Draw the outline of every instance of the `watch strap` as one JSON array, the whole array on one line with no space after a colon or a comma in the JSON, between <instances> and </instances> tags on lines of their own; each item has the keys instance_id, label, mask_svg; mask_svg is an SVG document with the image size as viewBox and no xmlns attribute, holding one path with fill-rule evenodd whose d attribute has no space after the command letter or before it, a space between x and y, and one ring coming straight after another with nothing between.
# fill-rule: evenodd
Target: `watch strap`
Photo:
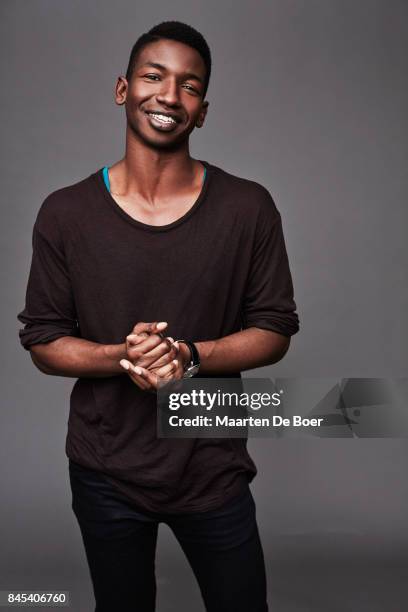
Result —
<instances>
[{"instance_id":1,"label":"watch strap","mask_svg":"<svg viewBox=\"0 0 408 612\"><path fill-rule=\"evenodd\" d=\"M200 364L200 360L198 351L194 343L188 340L182 339L176 341L181 342L182 342L186 344L189 348L190 352L190 362L187 367L199 366Z\"/></svg>"}]
</instances>

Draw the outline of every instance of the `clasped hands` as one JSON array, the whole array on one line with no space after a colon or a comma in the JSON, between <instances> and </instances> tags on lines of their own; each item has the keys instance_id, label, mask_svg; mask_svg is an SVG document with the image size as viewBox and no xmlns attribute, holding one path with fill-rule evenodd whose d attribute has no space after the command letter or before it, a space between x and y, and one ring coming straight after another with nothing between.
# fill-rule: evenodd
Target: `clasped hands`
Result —
<instances>
[{"instance_id":1,"label":"clasped hands","mask_svg":"<svg viewBox=\"0 0 408 612\"><path fill-rule=\"evenodd\" d=\"M141 322L136 324L132 331L126 338L126 348L127 358L120 361L121 367L126 371L133 382L143 390L155 392L162 380L180 379L184 376L185 366L189 359L189 348L185 345L176 341L170 337L164 337L162 333L167 326L166 322L145 323Z\"/></svg>"}]
</instances>

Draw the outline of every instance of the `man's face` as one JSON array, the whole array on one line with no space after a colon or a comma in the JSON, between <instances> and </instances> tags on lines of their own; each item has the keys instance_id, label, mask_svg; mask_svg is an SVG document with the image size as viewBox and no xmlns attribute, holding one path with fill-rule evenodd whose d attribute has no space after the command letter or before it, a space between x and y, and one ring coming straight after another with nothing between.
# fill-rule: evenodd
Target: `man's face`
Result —
<instances>
[{"instance_id":1,"label":"man's face","mask_svg":"<svg viewBox=\"0 0 408 612\"><path fill-rule=\"evenodd\" d=\"M137 57L129 84L124 77L119 77L116 88L116 103L125 105L128 125L133 132L147 144L156 148L171 148L187 140L194 127L203 125L208 105L202 98L206 74L206 67L199 53L194 49L180 42L164 39L144 46Z\"/></svg>"}]
</instances>

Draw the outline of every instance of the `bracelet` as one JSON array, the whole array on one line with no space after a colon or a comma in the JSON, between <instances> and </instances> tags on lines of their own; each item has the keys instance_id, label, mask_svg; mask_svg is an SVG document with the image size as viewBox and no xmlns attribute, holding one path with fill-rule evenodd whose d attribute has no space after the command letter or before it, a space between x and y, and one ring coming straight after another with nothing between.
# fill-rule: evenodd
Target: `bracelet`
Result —
<instances>
[{"instance_id":1,"label":"bracelet","mask_svg":"<svg viewBox=\"0 0 408 612\"><path fill-rule=\"evenodd\" d=\"M183 363L183 368L185 372L190 366L191 366L193 361L193 357L192 353L191 348L188 342L182 339L177 339L176 342L185 344L188 348L190 353L190 357L186 364Z\"/></svg>"}]
</instances>

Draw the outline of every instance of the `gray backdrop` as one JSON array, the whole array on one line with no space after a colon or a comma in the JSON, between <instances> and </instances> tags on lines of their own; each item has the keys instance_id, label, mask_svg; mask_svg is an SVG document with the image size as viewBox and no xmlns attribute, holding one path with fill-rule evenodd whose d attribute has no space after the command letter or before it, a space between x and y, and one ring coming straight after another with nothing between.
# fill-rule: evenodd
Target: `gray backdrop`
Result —
<instances>
[{"instance_id":1,"label":"gray backdrop","mask_svg":"<svg viewBox=\"0 0 408 612\"><path fill-rule=\"evenodd\" d=\"M179 19L199 28L207 39L213 53L213 72L207 98L210 104L206 127L192 135L192 155L264 184L271 192L282 215L302 328L282 363L256 372L268 376L398 377L407 375L407 212L408 4L401 0L314 0L173 2L2 0L1 7L2 120L4 151L2 159L2 301L1 520L0 589L70 589L74 612L92 611L93 596L79 530L72 513L64 447L72 380L43 376L18 344L16 314L22 309L31 253L31 229L39 207L47 194L121 158L124 148L125 113L112 102L116 76L125 71L132 44L140 33L164 19ZM407 440L266 439L249 441L250 450L260 472L252 485L267 564L271 610L280 612L333 611L399 612L407 608L408 481L406 476ZM195 580L171 533L162 525L157 560L159 612L203 610Z\"/></svg>"}]
</instances>

